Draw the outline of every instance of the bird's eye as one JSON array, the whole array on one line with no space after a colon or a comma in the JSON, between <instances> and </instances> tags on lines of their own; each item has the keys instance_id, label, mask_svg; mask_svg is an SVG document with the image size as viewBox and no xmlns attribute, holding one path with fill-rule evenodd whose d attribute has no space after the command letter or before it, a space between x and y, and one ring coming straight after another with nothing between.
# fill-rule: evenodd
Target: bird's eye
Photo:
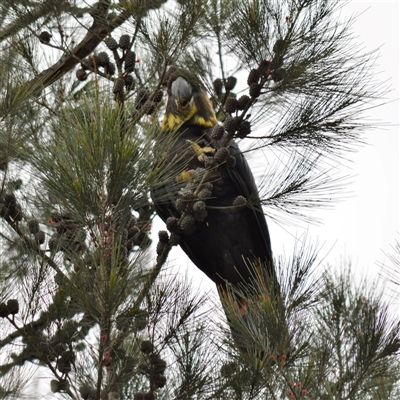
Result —
<instances>
[{"instance_id":1,"label":"bird's eye","mask_svg":"<svg viewBox=\"0 0 400 400\"><path fill-rule=\"evenodd\" d=\"M186 108L189 103L189 100L183 99L176 99L175 102L177 107L182 109Z\"/></svg>"}]
</instances>

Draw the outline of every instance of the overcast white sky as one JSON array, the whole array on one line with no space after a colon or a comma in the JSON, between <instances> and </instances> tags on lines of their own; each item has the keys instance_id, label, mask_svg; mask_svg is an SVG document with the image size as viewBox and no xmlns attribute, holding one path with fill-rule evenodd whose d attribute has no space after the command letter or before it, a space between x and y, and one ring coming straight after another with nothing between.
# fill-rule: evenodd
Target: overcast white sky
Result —
<instances>
[{"instance_id":1,"label":"overcast white sky","mask_svg":"<svg viewBox=\"0 0 400 400\"><path fill-rule=\"evenodd\" d=\"M358 269L369 268L371 275L378 271L377 261L385 261L384 251L388 252L400 233L400 219L399 215L400 201L399 195L400 181L399 157L400 153L399 130L399 52L400 45L399 36L399 17L400 9L398 1L352 1L342 9L342 15L361 14L354 25L354 31L358 41L364 44L367 52L379 48L380 57L376 68L379 79L383 81L389 80L393 90L386 96L389 103L369 111L369 119L383 126L365 132L366 146L360 148L358 152L351 156L353 170L356 175L354 183L349 187L354 197L350 198L336 206L334 211L326 213L323 227L310 230L314 234L319 234L320 238L327 240L327 244L337 242L327 259L333 263L342 255L352 260Z\"/></svg>"},{"instance_id":2,"label":"overcast white sky","mask_svg":"<svg viewBox=\"0 0 400 400\"><path fill-rule=\"evenodd\" d=\"M286 254L290 256L295 242L301 242L307 231L308 242L324 244L322 254L326 255L323 265L339 268L350 261L358 279L363 274L373 279L377 277L380 270L379 263L389 261L383 252L391 252L391 247L400 236L399 205L400 170L399 165L400 146L399 137L399 92L399 17L400 9L398 1L377 1L369 2L353 0L341 10L343 17L349 17L354 14L361 14L353 25L353 29L356 40L364 46L366 52L379 48L380 57L377 64L378 79L382 81L390 80L392 91L387 94L386 105L368 111L368 120L381 126L377 128L365 131L366 146L360 147L358 152L349 155L350 163L343 167L344 175L353 175L352 183L347 188L351 196L337 205L331 210L320 212L322 223L318 226L288 226L283 230L271 221L268 221L272 239L274 255ZM169 265L194 279L196 285L206 288L214 288L211 283L187 258L180 249L175 248L171 255ZM154 232L164 228L160 221L155 223Z\"/></svg>"}]
</instances>

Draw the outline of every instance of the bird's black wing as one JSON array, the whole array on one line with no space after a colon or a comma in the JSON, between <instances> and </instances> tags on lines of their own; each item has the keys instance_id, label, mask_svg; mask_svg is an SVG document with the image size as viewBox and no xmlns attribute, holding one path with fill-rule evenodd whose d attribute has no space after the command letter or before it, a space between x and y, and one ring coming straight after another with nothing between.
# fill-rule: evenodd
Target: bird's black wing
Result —
<instances>
[{"instance_id":1,"label":"bird's black wing","mask_svg":"<svg viewBox=\"0 0 400 400\"><path fill-rule=\"evenodd\" d=\"M251 269L251 265L255 264L265 266L272 272L272 257L270 239L267 224L262 211L254 178L247 162L236 143L232 143L229 149L230 154L235 157L236 161L235 167L223 164L218 167L212 181L213 185L212 198L206 201L208 214L204 221L196 222L196 230L190 234L182 234L181 239L181 247L197 267L205 273L217 284L223 284L227 281L235 285L242 283L250 283L255 274ZM177 141L169 152L168 161L181 156L187 170L205 166L194 155L190 145L187 140L207 142L204 145L214 145L204 130L194 125L190 125L183 128ZM177 197L178 189L172 176L169 184L162 185L154 190L152 194L158 215L165 221L170 216L180 217L181 213L176 209L174 201ZM238 196L242 196L249 200L249 205L243 208L232 207L233 202Z\"/></svg>"},{"instance_id":2,"label":"bird's black wing","mask_svg":"<svg viewBox=\"0 0 400 400\"><path fill-rule=\"evenodd\" d=\"M253 174L247 161L236 142L232 142L229 148L230 155L234 156L236 160L235 166L231 167L225 164L225 167L230 179L239 192L248 200L248 206L252 211L256 221L257 229L260 233L259 248L259 255L263 260L272 261L272 255L271 244L268 226L263 212L257 188Z\"/></svg>"}]
</instances>

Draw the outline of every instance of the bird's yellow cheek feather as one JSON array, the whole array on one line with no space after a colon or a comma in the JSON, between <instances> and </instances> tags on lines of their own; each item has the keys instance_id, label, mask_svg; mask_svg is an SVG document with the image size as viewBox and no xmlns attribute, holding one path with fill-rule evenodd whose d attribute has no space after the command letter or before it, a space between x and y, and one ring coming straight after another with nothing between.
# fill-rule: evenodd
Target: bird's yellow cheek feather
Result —
<instances>
[{"instance_id":1,"label":"bird's yellow cheek feather","mask_svg":"<svg viewBox=\"0 0 400 400\"><path fill-rule=\"evenodd\" d=\"M193 120L195 124L208 128L210 128L214 126L217 122L216 118L211 118L207 120L205 118L198 116L194 116Z\"/></svg>"},{"instance_id":2,"label":"bird's yellow cheek feather","mask_svg":"<svg viewBox=\"0 0 400 400\"><path fill-rule=\"evenodd\" d=\"M194 118L200 118L195 116L198 111L197 106L191 102L190 105L192 106L179 109L174 113L170 112L165 114L163 121L161 126L163 131L174 130L178 129L182 124ZM212 124L208 126L213 126Z\"/></svg>"}]
</instances>

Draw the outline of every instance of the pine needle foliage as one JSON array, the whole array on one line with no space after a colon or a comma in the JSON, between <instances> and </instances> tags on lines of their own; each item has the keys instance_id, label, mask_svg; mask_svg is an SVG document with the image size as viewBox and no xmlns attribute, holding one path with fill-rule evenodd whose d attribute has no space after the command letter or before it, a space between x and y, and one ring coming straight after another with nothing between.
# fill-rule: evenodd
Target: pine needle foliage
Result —
<instances>
[{"instance_id":1,"label":"pine needle foliage","mask_svg":"<svg viewBox=\"0 0 400 400\"><path fill-rule=\"evenodd\" d=\"M266 275L259 280L253 294L232 288L232 296L246 297L251 307L245 322L234 308L221 315L205 293L197 293L193 285L176 277L168 254L179 238L165 231L152 232L155 215L148 192L168 176L182 173L181 159L164 166L161 155L177 140L173 136L161 146L155 146L165 105L167 82L174 68L188 69L208 91L221 124L229 130L229 139L241 140L244 149L266 157L260 191L266 215L289 227L316 221L320 206L332 206L343 194L345 181L331 172L362 140L361 132L367 125L360 119L372 99L380 98L386 87L374 81L373 61L376 55L361 53L351 37L351 21L338 21L335 13L343 4L334 0L202 0L178 1L107 0L95 1L3 0L0 5L0 37L2 62L0 68L0 399L61 398L90 400L213 399L342 399L399 399L399 319L391 315L381 296L367 285L356 287L349 274L335 275L323 270L319 248L309 245L296 248L290 257L275 256L282 296L278 298ZM396 269L390 270L390 279L398 283ZM227 330L226 316L234 333Z\"/></svg>"}]
</instances>

